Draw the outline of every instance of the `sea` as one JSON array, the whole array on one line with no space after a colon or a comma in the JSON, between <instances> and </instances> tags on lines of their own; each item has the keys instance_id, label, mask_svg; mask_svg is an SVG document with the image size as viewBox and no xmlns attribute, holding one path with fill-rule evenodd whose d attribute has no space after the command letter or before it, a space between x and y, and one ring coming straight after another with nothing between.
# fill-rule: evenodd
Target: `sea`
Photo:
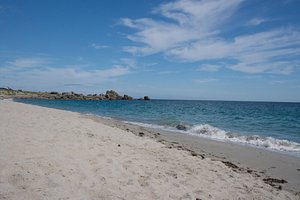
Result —
<instances>
[{"instance_id":1,"label":"sea","mask_svg":"<svg viewBox=\"0 0 300 200\"><path fill-rule=\"evenodd\" d=\"M300 103L258 102L224 101L180 100L149 100L151 101L137 100L126 101L122 100L105 100L99 101L77 100L52 100L30 99L15 99L15 101L24 103L65 110L78 112L84 114L113 118L128 123L164 130L179 132L183 134L208 138L225 142L231 142L276 151L290 153L300 157ZM183 130L177 130L178 125L182 125Z\"/></svg>"}]
</instances>

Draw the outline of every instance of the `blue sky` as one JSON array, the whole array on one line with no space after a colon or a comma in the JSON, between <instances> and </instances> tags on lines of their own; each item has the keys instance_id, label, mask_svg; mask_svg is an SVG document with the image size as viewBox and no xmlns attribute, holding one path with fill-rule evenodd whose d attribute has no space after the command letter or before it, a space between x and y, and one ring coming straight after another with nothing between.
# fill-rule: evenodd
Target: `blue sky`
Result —
<instances>
[{"instance_id":1,"label":"blue sky","mask_svg":"<svg viewBox=\"0 0 300 200\"><path fill-rule=\"evenodd\" d=\"M246 100L271 101L300 101L300 0L180 0L174 1L150 0L117 0L85 1L65 0L59 1L19 0L0 0L0 87L8 86L12 88L39 91L71 91L87 93L101 93L111 88L122 94L126 93L136 97L148 95L153 98L180 99Z\"/></svg>"}]
</instances>

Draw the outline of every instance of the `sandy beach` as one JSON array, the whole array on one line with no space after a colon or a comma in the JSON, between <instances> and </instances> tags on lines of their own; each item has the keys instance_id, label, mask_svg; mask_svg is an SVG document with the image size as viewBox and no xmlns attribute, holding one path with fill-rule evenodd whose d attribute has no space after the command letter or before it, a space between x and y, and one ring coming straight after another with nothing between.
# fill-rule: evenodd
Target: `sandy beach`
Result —
<instances>
[{"instance_id":1,"label":"sandy beach","mask_svg":"<svg viewBox=\"0 0 300 200\"><path fill-rule=\"evenodd\" d=\"M189 151L191 154L209 158L227 163L229 167L236 166L232 170L249 173L261 179L275 178L279 180L284 180L287 181L283 184L271 183L277 187L277 186L295 193L300 193L299 187L300 183L300 159L298 156L284 152L277 152L240 144L213 140L197 136L184 134L175 132L165 131L155 129L147 127L143 127L132 124L125 123L114 119L91 116L86 116L86 117L109 126L114 126L120 128L120 129L129 131L137 135L142 132L147 136L165 145L169 148L175 148Z\"/></svg>"},{"instance_id":2,"label":"sandy beach","mask_svg":"<svg viewBox=\"0 0 300 200\"><path fill-rule=\"evenodd\" d=\"M195 199L299 199L299 189L300 159L295 157L248 147L207 140L201 138L185 137L179 134L159 131L126 124L111 120L92 117L72 112L47 108L19 103L7 100L0 100L0 199ZM288 183L275 183L281 180Z\"/></svg>"}]
</instances>

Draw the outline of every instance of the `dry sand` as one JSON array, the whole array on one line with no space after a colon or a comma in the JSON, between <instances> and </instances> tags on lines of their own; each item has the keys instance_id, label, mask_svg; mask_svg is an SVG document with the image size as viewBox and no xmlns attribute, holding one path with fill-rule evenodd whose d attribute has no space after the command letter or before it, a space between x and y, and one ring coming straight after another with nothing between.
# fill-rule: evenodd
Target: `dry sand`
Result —
<instances>
[{"instance_id":1,"label":"dry sand","mask_svg":"<svg viewBox=\"0 0 300 200\"><path fill-rule=\"evenodd\" d=\"M220 161L214 160L208 157L203 158L180 148L170 148L170 143L163 144L141 134L141 137L116 127L112 127L88 118L76 113L23 104L5 100L0 100L0 199L197 199L300 199L295 194L282 190L278 190L265 183L259 178L249 173L240 172L229 167Z\"/></svg>"}]
</instances>

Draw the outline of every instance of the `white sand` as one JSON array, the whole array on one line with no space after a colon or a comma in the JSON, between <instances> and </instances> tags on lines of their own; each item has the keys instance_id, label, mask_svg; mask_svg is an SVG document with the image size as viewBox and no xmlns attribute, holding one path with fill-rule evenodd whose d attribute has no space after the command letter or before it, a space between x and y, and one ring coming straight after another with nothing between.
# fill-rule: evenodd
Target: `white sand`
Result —
<instances>
[{"instance_id":1,"label":"white sand","mask_svg":"<svg viewBox=\"0 0 300 200\"><path fill-rule=\"evenodd\" d=\"M167 148L162 144L149 138L136 136L132 133L108 126L83 117L80 114L18 103L5 100L0 100L0 199L131 199L257 199L299 199L288 191L280 191L275 189L249 174L241 173L236 173L219 161L212 161L208 158L194 157L185 151Z\"/></svg>"}]
</instances>

